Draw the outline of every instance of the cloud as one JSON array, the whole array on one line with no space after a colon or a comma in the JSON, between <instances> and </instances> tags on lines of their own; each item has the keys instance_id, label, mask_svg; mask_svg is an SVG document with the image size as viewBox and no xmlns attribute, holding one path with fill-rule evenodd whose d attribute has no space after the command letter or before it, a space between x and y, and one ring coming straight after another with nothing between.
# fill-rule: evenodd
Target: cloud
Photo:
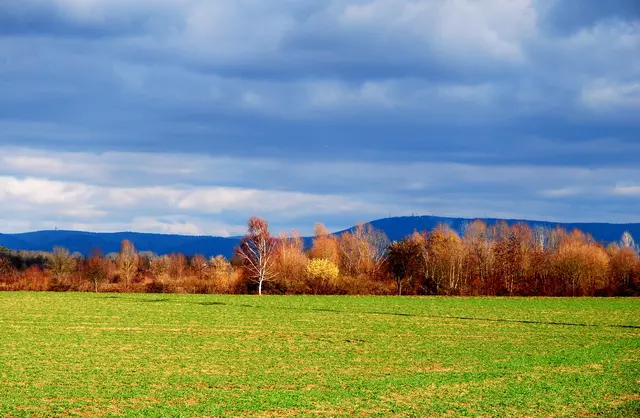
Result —
<instances>
[{"instance_id":1,"label":"cloud","mask_svg":"<svg viewBox=\"0 0 640 418\"><path fill-rule=\"evenodd\" d=\"M173 163L159 173L155 168L157 163L166 159L163 155L132 155L122 154L102 156L66 153L46 159L74 166L74 160L89 160L96 169L107 174L95 179L96 184L80 172L60 172L58 164L40 165L40 177L31 177L30 165L23 162L37 162L39 157L3 157L7 161L13 162L13 166L0 168L0 201L6 209L1 216L13 218L20 228L27 224L39 229L54 224L58 227L77 228L91 226L90 230L111 230L116 226L126 226L130 229L145 231L156 229L164 232L198 234L236 234L247 218L253 214L276 219L275 225L291 227L298 221L317 217L341 215L365 216L380 212L395 205L367 201L355 196L325 193L313 193L290 190L272 190L204 184L196 185L188 181L190 173L182 171L180 165L189 164L190 157L185 154L177 164ZM140 172L149 174L148 178L134 181L127 180L127 173L131 174L127 161L137 160ZM229 177L216 179L221 183L230 183L235 180ZM196 174L201 176L212 172L201 168ZM4 171L20 174L16 175L2 175ZM20 173L30 174L24 178Z\"/></svg>"},{"instance_id":2,"label":"cloud","mask_svg":"<svg viewBox=\"0 0 640 418\"><path fill-rule=\"evenodd\" d=\"M96 186L82 183L48 180L40 178L21 178L2 176L0 180L0 196L4 202L17 206L24 204L36 206L60 207L63 212L75 216L91 217L104 214L99 208L123 209L134 208L141 210L161 212L168 211L193 212L203 214L215 214L231 210L240 210L246 214L257 213L282 212L285 217L314 213L320 215L329 211L356 211L366 209L366 206L343 197L338 196L266 190L244 189L225 187L170 187L156 186L152 187Z\"/></svg>"},{"instance_id":3,"label":"cloud","mask_svg":"<svg viewBox=\"0 0 640 418\"><path fill-rule=\"evenodd\" d=\"M117 222L68 222L56 223L55 227L63 229L86 231L97 231L112 232L129 231L199 236L206 235L229 237L241 235L246 232L246 225L241 224L237 225L230 225L222 223L203 220L199 219L195 222L187 220L185 216L174 216L157 218L153 217L138 216L133 218L129 221Z\"/></svg>"},{"instance_id":4,"label":"cloud","mask_svg":"<svg viewBox=\"0 0 640 418\"><path fill-rule=\"evenodd\" d=\"M26 212L42 226L55 221L97 228L127 227L208 232L237 228L251 211L272 216L279 228L300 227L319 219L339 228L360 220L410 212L574 219L638 220L625 205L633 204L634 195L611 191L619 184L637 184L640 64L640 13L637 2L624 0L575 2L564 0L444 0L309 0L305 2L253 0L137 0L76 0L70 1L6 0L0 10L0 173L3 179L2 195L16 226L25 228Z\"/></svg>"},{"instance_id":5,"label":"cloud","mask_svg":"<svg viewBox=\"0 0 640 418\"><path fill-rule=\"evenodd\" d=\"M30 162L39 161L46 152L13 148L0 148L5 160L14 164L0 167L0 201L6 209L2 216L16 220L14 228L24 228L25 223L35 228L54 226L74 229L158 231L172 233L237 235L243 231L245 219L254 214L268 218L276 231L296 229L309 234L315 222L321 220L337 230L354 224L391 215L398 216L414 213L472 217L482 216L564 220L631 221L635 219L633 186L624 188L621 184L640 184L640 169L613 167L596 169L526 165L485 165L439 162L410 163L322 162L289 161L286 165L275 159L240 159L161 153L110 153L106 154L47 152L45 161L57 162L40 166L39 177L34 177ZM79 169L83 164L102 174L95 177L87 176ZM60 172L60 164L73 169Z\"/></svg>"},{"instance_id":6,"label":"cloud","mask_svg":"<svg viewBox=\"0 0 640 418\"><path fill-rule=\"evenodd\" d=\"M613 191L614 193L615 194L623 196L636 197L640 197L640 186L635 185L631 184L631 185L626 184L628 185L619 184L621 185L616 185L616 186Z\"/></svg>"},{"instance_id":7,"label":"cloud","mask_svg":"<svg viewBox=\"0 0 640 418\"><path fill-rule=\"evenodd\" d=\"M636 20L640 19L640 6L637 1L633 0L584 1L560 0L555 0L551 1L542 1L538 2L539 8L543 10L543 26L557 33L566 35L574 33L602 22L617 20Z\"/></svg>"},{"instance_id":8,"label":"cloud","mask_svg":"<svg viewBox=\"0 0 640 418\"><path fill-rule=\"evenodd\" d=\"M597 110L600 109L611 111L629 110L640 111L640 82L623 84L608 82L605 80L598 80L586 87L582 93L582 100L586 106Z\"/></svg>"}]
</instances>

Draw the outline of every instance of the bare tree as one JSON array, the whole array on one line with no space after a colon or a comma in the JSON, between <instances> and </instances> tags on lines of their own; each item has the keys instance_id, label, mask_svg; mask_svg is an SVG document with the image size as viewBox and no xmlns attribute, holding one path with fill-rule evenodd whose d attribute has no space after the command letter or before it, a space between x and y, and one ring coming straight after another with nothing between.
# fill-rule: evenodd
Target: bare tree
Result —
<instances>
[{"instance_id":1,"label":"bare tree","mask_svg":"<svg viewBox=\"0 0 640 418\"><path fill-rule=\"evenodd\" d=\"M55 279L59 279L74 272L77 265L77 261L74 257L70 255L69 250L62 247L57 246L54 247L50 257L50 266L52 272Z\"/></svg>"},{"instance_id":2,"label":"bare tree","mask_svg":"<svg viewBox=\"0 0 640 418\"><path fill-rule=\"evenodd\" d=\"M100 283L107 281L108 275L105 264L105 260L103 259L102 254L100 250L94 249L92 253L88 259L84 264L84 268L83 275L85 279L92 283L95 292L98 292Z\"/></svg>"},{"instance_id":3,"label":"bare tree","mask_svg":"<svg viewBox=\"0 0 640 418\"><path fill-rule=\"evenodd\" d=\"M129 240L124 240L121 245L121 249L116 258L116 262L120 275L125 281L125 285L127 289L129 288L132 280L138 270L139 257L133 244Z\"/></svg>"},{"instance_id":4,"label":"bare tree","mask_svg":"<svg viewBox=\"0 0 640 418\"><path fill-rule=\"evenodd\" d=\"M621 241L621 247L635 249L635 242L630 232L626 231L622 234Z\"/></svg>"},{"instance_id":5,"label":"bare tree","mask_svg":"<svg viewBox=\"0 0 640 418\"><path fill-rule=\"evenodd\" d=\"M540 250L545 250L549 248L551 239L551 231L549 228L541 226L535 226L533 229L533 235L536 247Z\"/></svg>"},{"instance_id":6,"label":"bare tree","mask_svg":"<svg viewBox=\"0 0 640 418\"><path fill-rule=\"evenodd\" d=\"M374 228L369 224L358 224L353 231L347 231L342 234L339 239L339 246L342 270L347 274L356 275L362 274L369 275L375 275L386 256L390 242L387 236L381 231Z\"/></svg>"},{"instance_id":7,"label":"bare tree","mask_svg":"<svg viewBox=\"0 0 640 418\"><path fill-rule=\"evenodd\" d=\"M268 223L264 220L254 216L249 219L248 226L248 233L243 238L235 251L237 258L242 262L242 266L248 276L248 278L258 284L258 292L261 296L264 281L271 281L276 275L274 267L278 243L277 239L271 236L268 230Z\"/></svg>"},{"instance_id":8,"label":"bare tree","mask_svg":"<svg viewBox=\"0 0 640 418\"><path fill-rule=\"evenodd\" d=\"M152 274L155 282L160 283L162 288L162 292L164 292L166 287L167 283L166 284L168 274L170 261L168 255L164 255L152 259L150 262L150 270Z\"/></svg>"}]
</instances>

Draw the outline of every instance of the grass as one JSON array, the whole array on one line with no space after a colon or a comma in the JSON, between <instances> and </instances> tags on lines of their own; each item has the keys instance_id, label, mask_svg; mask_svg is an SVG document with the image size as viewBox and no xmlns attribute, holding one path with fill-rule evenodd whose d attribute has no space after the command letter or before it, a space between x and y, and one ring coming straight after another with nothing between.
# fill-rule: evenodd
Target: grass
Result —
<instances>
[{"instance_id":1,"label":"grass","mask_svg":"<svg viewBox=\"0 0 640 418\"><path fill-rule=\"evenodd\" d=\"M640 416L640 299L311 297L287 297L102 294L0 293L0 416L357 416Z\"/></svg>"}]
</instances>

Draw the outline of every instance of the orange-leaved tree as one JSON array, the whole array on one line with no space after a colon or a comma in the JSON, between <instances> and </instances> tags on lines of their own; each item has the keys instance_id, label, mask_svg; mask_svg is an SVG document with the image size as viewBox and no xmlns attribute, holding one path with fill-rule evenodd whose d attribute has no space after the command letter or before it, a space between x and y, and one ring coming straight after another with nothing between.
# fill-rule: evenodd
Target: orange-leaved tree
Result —
<instances>
[{"instance_id":1,"label":"orange-leaved tree","mask_svg":"<svg viewBox=\"0 0 640 418\"><path fill-rule=\"evenodd\" d=\"M279 235L278 244L274 266L275 274L278 276L276 285L279 291L284 293L289 292L298 293L302 291L306 269L309 260L304 251L304 241L296 230L290 236L284 232Z\"/></svg>"},{"instance_id":2,"label":"orange-leaved tree","mask_svg":"<svg viewBox=\"0 0 640 418\"><path fill-rule=\"evenodd\" d=\"M92 284L94 291L98 292L101 283L107 280L108 276L106 261L101 250L97 249L93 249L89 257L85 262L83 266L83 277Z\"/></svg>"},{"instance_id":3,"label":"orange-leaved tree","mask_svg":"<svg viewBox=\"0 0 640 418\"><path fill-rule=\"evenodd\" d=\"M316 223L314 233L313 245L309 252L309 257L313 259L325 259L329 260L337 266L340 262L340 249L338 240L335 236L330 235L326 227L321 223Z\"/></svg>"}]
</instances>

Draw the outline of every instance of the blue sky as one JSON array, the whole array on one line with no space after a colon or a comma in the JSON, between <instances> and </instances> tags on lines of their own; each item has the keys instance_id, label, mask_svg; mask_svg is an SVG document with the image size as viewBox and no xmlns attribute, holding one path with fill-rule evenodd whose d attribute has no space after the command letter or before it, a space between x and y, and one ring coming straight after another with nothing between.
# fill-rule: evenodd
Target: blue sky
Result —
<instances>
[{"instance_id":1,"label":"blue sky","mask_svg":"<svg viewBox=\"0 0 640 418\"><path fill-rule=\"evenodd\" d=\"M449 216L531 218L555 221L640 222L640 2L633 0L225 0L2 0L0 23L0 232L16 232L57 227L97 231L125 230L234 236L243 232L249 215L265 216L276 230L312 231L314 221L323 221L333 230L376 218L416 213Z\"/></svg>"}]
</instances>

